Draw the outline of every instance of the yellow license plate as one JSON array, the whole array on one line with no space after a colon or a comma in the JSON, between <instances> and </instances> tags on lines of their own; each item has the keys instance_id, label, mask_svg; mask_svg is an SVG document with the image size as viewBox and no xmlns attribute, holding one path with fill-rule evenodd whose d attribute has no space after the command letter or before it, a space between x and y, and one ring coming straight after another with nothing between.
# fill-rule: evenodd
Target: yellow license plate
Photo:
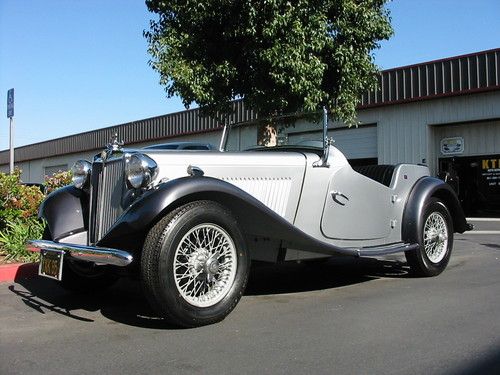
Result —
<instances>
[{"instance_id":1,"label":"yellow license plate","mask_svg":"<svg viewBox=\"0 0 500 375\"><path fill-rule=\"evenodd\" d=\"M64 252L60 251L46 251L42 250L41 255L39 269L39 275L50 278L55 279L60 281L62 277L62 273L63 259Z\"/></svg>"}]
</instances>

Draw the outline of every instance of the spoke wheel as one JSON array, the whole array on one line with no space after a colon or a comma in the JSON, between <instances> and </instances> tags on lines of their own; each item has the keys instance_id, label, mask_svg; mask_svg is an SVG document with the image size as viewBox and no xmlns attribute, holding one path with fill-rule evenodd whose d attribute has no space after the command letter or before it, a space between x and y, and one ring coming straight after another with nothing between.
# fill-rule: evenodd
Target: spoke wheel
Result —
<instances>
[{"instance_id":1,"label":"spoke wheel","mask_svg":"<svg viewBox=\"0 0 500 375\"><path fill-rule=\"evenodd\" d=\"M212 201L195 201L175 209L164 217L151 229L146 238L141 259L141 273L145 294L151 305L160 315L176 325L192 327L215 323L224 319L234 308L243 294L248 278L250 262L244 238L232 213L222 205Z\"/></svg>"},{"instance_id":2,"label":"spoke wheel","mask_svg":"<svg viewBox=\"0 0 500 375\"><path fill-rule=\"evenodd\" d=\"M445 256L448 245L448 228L445 219L441 213L437 212L432 212L427 218L424 227L424 246L426 255L432 263L439 263Z\"/></svg>"},{"instance_id":3,"label":"spoke wheel","mask_svg":"<svg viewBox=\"0 0 500 375\"><path fill-rule=\"evenodd\" d=\"M438 275L446 268L451 255L453 244L453 224L450 213L442 201L431 197L424 207L420 221L419 233L417 233L419 249L405 252L405 255L412 274L423 277Z\"/></svg>"},{"instance_id":4,"label":"spoke wheel","mask_svg":"<svg viewBox=\"0 0 500 375\"><path fill-rule=\"evenodd\" d=\"M173 265L173 270L176 286L181 296L191 305L199 307L207 307L216 304L226 296L234 282L237 266L237 257L234 243L228 233L218 225L209 223L198 225L185 234L176 248Z\"/></svg>"}]
</instances>

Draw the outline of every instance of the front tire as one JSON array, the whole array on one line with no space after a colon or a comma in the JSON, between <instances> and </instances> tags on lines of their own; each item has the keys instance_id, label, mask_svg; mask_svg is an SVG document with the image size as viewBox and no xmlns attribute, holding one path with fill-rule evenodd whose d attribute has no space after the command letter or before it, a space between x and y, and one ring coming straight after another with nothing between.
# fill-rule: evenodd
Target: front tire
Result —
<instances>
[{"instance_id":1,"label":"front tire","mask_svg":"<svg viewBox=\"0 0 500 375\"><path fill-rule=\"evenodd\" d=\"M412 251L404 252L412 274L416 276L423 277L435 276L444 271L448 264L451 254L453 246L453 225L450 213L442 201L436 198L431 198L424 208L421 223L421 227L418 234L419 241L419 249Z\"/></svg>"},{"instance_id":2,"label":"front tire","mask_svg":"<svg viewBox=\"0 0 500 375\"><path fill-rule=\"evenodd\" d=\"M243 237L232 214L220 204L210 201L196 201L177 208L162 219L151 229L145 241L141 262L142 280L146 296L155 310L175 324L186 327L192 327L215 323L221 321L233 310L241 297L247 284L250 262Z\"/></svg>"}]
</instances>

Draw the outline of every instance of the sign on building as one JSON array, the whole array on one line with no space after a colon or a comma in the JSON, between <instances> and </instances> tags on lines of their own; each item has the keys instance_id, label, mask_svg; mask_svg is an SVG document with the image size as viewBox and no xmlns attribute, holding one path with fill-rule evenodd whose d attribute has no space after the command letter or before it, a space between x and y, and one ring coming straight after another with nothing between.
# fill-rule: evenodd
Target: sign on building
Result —
<instances>
[{"instance_id":1,"label":"sign on building","mask_svg":"<svg viewBox=\"0 0 500 375\"><path fill-rule=\"evenodd\" d=\"M454 155L463 154L464 150L464 139L461 137L449 137L451 138L446 138L442 139L440 143L441 149L441 153L444 155Z\"/></svg>"}]
</instances>

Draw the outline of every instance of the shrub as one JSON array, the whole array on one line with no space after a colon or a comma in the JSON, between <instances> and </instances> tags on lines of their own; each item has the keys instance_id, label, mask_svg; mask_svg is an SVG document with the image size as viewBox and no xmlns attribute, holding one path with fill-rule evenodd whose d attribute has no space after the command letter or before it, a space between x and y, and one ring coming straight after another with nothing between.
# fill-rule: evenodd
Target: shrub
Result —
<instances>
[{"instance_id":1,"label":"shrub","mask_svg":"<svg viewBox=\"0 0 500 375\"><path fill-rule=\"evenodd\" d=\"M27 219L22 219L18 218L8 222L7 221L6 228L0 231L0 254L5 255L5 259L9 261L14 261L33 262L38 260L40 254L27 251L25 246L28 239L38 239L42 238L43 232L46 224L36 218L31 217Z\"/></svg>"},{"instance_id":2,"label":"shrub","mask_svg":"<svg viewBox=\"0 0 500 375\"><path fill-rule=\"evenodd\" d=\"M6 260L15 261L34 261L38 259L38 254L26 251L25 246L26 241L30 239L41 239L45 226L45 222L38 220L38 209L45 196L38 186L28 186L22 183L20 178L21 174L21 170L17 169L11 174L0 173L0 255L4 255ZM61 171L49 176L45 176L45 193L48 194L60 187L67 185L71 182L71 173L68 171Z\"/></svg>"},{"instance_id":3,"label":"shrub","mask_svg":"<svg viewBox=\"0 0 500 375\"><path fill-rule=\"evenodd\" d=\"M17 168L13 174L0 173L0 231L6 227L7 223L12 222L18 219L23 220L28 220L33 218L37 218L38 209L44 197L44 195L38 186L27 186L23 184L20 179L21 171Z\"/></svg>"},{"instance_id":4,"label":"shrub","mask_svg":"<svg viewBox=\"0 0 500 375\"><path fill-rule=\"evenodd\" d=\"M56 173L55 173L51 176L45 176L45 182L44 184L46 188L46 194L50 194L50 193L58 188L68 185L72 182L72 175L70 171L60 171Z\"/></svg>"}]
</instances>

